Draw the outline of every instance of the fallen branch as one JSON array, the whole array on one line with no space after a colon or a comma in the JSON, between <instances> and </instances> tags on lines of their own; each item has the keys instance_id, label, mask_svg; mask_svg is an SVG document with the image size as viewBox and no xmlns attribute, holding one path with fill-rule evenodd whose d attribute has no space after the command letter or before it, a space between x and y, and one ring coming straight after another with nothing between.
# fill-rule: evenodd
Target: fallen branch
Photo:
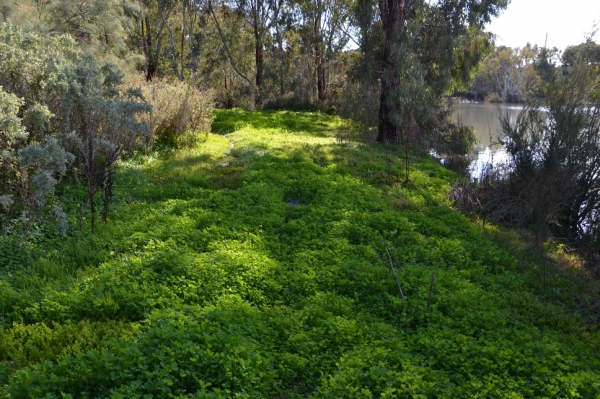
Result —
<instances>
[{"instance_id":1,"label":"fallen branch","mask_svg":"<svg viewBox=\"0 0 600 399\"><path fill-rule=\"evenodd\" d=\"M390 251L387 245L384 240L384 243L385 247L389 260L390 264L390 268L392 271L398 287L400 295L403 301L405 298L402 290L401 285L396 273L393 263L393 259Z\"/></svg>"}]
</instances>

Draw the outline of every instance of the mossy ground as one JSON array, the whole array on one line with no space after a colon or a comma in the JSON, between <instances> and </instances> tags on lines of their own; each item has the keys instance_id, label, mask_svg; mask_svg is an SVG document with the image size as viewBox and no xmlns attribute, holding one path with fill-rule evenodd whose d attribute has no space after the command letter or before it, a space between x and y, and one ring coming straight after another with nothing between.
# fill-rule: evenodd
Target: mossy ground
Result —
<instances>
[{"instance_id":1,"label":"mossy ground","mask_svg":"<svg viewBox=\"0 0 600 399\"><path fill-rule=\"evenodd\" d=\"M600 335L592 321L597 291L574 270L540 263L524 241L527 235L473 222L449 207L445 196L454 175L426 156L411 165L410 182L404 183L403 158L394 148L338 142L335 135L345 127L341 119L317 113L219 111L212 130L196 148L157 157L144 157L121 164L110 220L94 233L73 231L66 239L48 235L18 251L4 243L0 278L0 397L222 398L229 397L268 398L600 398ZM389 264L386 246L390 252L406 299L402 301ZM74 200L71 211L73 222L78 212ZM63 194L75 198L76 189Z\"/></svg>"}]
</instances>

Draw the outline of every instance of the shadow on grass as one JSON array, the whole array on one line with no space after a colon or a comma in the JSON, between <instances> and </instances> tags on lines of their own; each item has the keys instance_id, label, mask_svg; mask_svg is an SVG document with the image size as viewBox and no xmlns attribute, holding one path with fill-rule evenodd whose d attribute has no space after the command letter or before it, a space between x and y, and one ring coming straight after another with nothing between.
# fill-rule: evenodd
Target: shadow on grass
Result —
<instances>
[{"instance_id":1,"label":"shadow on grass","mask_svg":"<svg viewBox=\"0 0 600 399\"><path fill-rule=\"evenodd\" d=\"M205 338L214 324L215 334L238 334L246 322L254 323L263 311L270 318L281 314L281 319L259 328L249 324L258 337L248 353L271 353L272 347L293 353L281 359L301 359L292 369L299 382L278 374L282 392L298 392L298 386L317 387L321 381L334 380L346 355L373 353L373 342L391 342L390 353L402 352L439 360L421 366L429 376L448 375L458 381L480 381L476 373L504 378L506 372L489 359L501 358L524 367L511 373L530 369L532 349L524 344L534 342L553 368L560 348L583 336L574 320L555 310L554 297L532 297L533 274L520 273L514 265L518 256L496 232L483 229L446 205L444 197L451 174L427 158L415 158L412 183L400 184L404 175L400 154L383 147L324 145L293 149L283 154L263 153L252 148L239 148L224 157L161 161L144 171L147 184L137 188L134 181L119 189L145 200L146 192L157 194L153 202L139 201L116 211L114 223L107 225L103 234L72 240L71 246L103 253L104 264L95 269L71 259L69 264L86 268L79 279L60 290L49 285L26 302L12 304L14 321L23 314L31 320L104 320L139 321L164 308L147 340L127 343L148 352L142 359L158 359L156 348L185 348L185 355L173 359L179 368L190 365L188 347L215 349L214 341L192 341L190 337ZM218 315L190 321L199 328L181 330L182 311L192 306L194 312L214 306ZM409 300L401 300L385 254L387 244L399 263L399 278ZM569 359L569 369L561 367L539 371L543 378L562 371L565 379L581 365ZM234 296L253 312L230 312L225 301ZM210 182L208 189L183 184L198 175ZM392 200L402 196L407 205L398 209ZM226 335L227 342L239 342L245 336ZM281 334L268 338L271 327L281 328ZM66 390L73 379L63 379L59 387ZM542 327L551 333L541 339L537 333ZM38 374L50 376L50 362ZM431 299L430 278L434 272L436 278ZM228 188L227 176L240 180ZM264 364L278 362L275 352ZM403 347L389 339L400 336ZM42 272L54 276L57 271L46 268ZM112 380L105 383L108 388L116 386ZM175 373L172 381L184 381ZM469 362L479 356L486 361ZM485 353L478 352L484 342Z\"/></svg>"},{"instance_id":2,"label":"shadow on grass","mask_svg":"<svg viewBox=\"0 0 600 399\"><path fill-rule=\"evenodd\" d=\"M218 134L227 134L248 126L257 129L275 129L286 130L292 132L302 132L312 136L321 137L330 137L336 134L340 127L341 119L337 117L317 112L303 112L285 111L267 110L250 112L234 109L232 110L215 110L216 117L212 126L212 132Z\"/></svg>"},{"instance_id":3,"label":"shadow on grass","mask_svg":"<svg viewBox=\"0 0 600 399\"><path fill-rule=\"evenodd\" d=\"M528 232L494 225L486 225L480 221L470 219L448 205L447 200L448 182L455 178L455 173L439 165L436 160L426 155L412 155L411 179L408 183L404 181L405 172L404 154L396 148L388 148L382 145L353 147L344 145L320 146L308 154L315 162L323 166L332 163L342 165L354 176L383 190L393 207L415 225L416 231L426 237L437 239L459 239L463 248L468 248L470 253L480 252L481 248L492 248L492 252L512 254L497 266L488 269L487 273L502 273L508 268L522 278L521 284L531 293L543 302L560 308L572 315L581 316L589 323L597 323L600 319L599 284L585 271L574 266L575 262L560 254L547 254L541 260L533 246L533 241ZM479 284L488 285L483 279Z\"/></svg>"}]
</instances>

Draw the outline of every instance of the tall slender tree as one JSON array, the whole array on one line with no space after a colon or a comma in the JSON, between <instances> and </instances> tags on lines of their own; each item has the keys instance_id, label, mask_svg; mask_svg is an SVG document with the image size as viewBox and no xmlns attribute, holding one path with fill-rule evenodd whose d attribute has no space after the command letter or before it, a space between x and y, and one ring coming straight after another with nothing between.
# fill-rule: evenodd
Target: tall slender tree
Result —
<instances>
[{"instance_id":1,"label":"tall slender tree","mask_svg":"<svg viewBox=\"0 0 600 399\"><path fill-rule=\"evenodd\" d=\"M168 21L171 15L178 3L177 0L139 0L140 11L137 15L137 29L133 31L132 38L134 43L139 46L139 51L144 55L144 63L143 67L146 80L151 81L156 77L162 53L164 37L168 27Z\"/></svg>"},{"instance_id":2,"label":"tall slender tree","mask_svg":"<svg viewBox=\"0 0 600 399\"><path fill-rule=\"evenodd\" d=\"M239 12L243 15L246 22L252 31L254 42L255 75L254 82L256 89L255 105L259 106L262 102L261 95L261 88L263 84L265 65L265 59L264 55L265 43L272 30L278 22L278 17L284 0L233 0L231 5Z\"/></svg>"},{"instance_id":3,"label":"tall slender tree","mask_svg":"<svg viewBox=\"0 0 600 399\"><path fill-rule=\"evenodd\" d=\"M412 134L427 117L426 107L422 104L433 102L448 90L452 83L465 79L486 53L490 41L489 37L481 34L484 25L506 7L508 0L441 0L435 1L413 0L378 0L377 5L379 11L378 15L373 12L370 20L362 20L361 28L363 32L375 29L378 25L382 31L382 39L381 50L376 60L377 69L381 71L380 80L380 99L378 141L399 142L403 133ZM362 7L373 7L366 0Z\"/></svg>"},{"instance_id":4,"label":"tall slender tree","mask_svg":"<svg viewBox=\"0 0 600 399\"><path fill-rule=\"evenodd\" d=\"M347 0L298 0L296 4L299 11L296 17L303 40L314 56L314 61L317 79L317 89L318 99L322 101L327 99L326 68L327 61L342 50L349 41L346 28L350 21L351 11L351 3Z\"/></svg>"}]
</instances>

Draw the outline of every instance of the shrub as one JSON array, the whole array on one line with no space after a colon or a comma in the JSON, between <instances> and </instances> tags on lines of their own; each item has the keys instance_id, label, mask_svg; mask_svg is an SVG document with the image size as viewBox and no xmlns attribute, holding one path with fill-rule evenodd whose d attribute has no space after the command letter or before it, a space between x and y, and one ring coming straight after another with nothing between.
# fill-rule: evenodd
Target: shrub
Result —
<instances>
[{"instance_id":1,"label":"shrub","mask_svg":"<svg viewBox=\"0 0 600 399\"><path fill-rule=\"evenodd\" d=\"M501 126L505 137L503 142L509 157L509 163L489 170L474 189L459 187L455 191L458 203L479 204L477 211L491 219L533 228L538 249L547 235L551 233L571 243L590 244L597 251L600 246L600 215L597 210L600 205L600 160L597 156L600 152L600 70L595 66L580 61L546 88L547 108L543 110L534 105L521 112L513 125L508 115L501 116Z\"/></svg>"},{"instance_id":2,"label":"shrub","mask_svg":"<svg viewBox=\"0 0 600 399\"><path fill-rule=\"evenodd\" d=\"M473 128L458 122L447 121L438 128L432 138L433 147L436 152L443 157L445 161L444 165L448 168L464 175L466 174L471 160L467 156L472 150L477 140L473 132Z\"/></svg>"},{"instance_id":3,"label":"shrub","mask_svg":"<svg viewBox=\"0 0 600 399\"><path fill-rule=\"evenodd\" d=\"M48 39L3 23L0 28L0 84L7 93L1 95L2 118L1 139L3 151L0 179L7 191L0 189L0 222L6 233L7 227L14 223L15 217L21 219L22 231L29 234L45 208L53 209L65 227L64 212L58 207L47 206L59 177L69 172L74 176L81 176L86 180L88 191L84 200L91 208L93 230L95 212L94 197L101 188L105 197L103 213L106 218L111 197L114 174L114 165L124 154L138 148L148 130L145 122L140 122L140 115L149 112L150 108L142 99L139 90L123 90L121 74L112 64L102 64L92 56L81 54L72 37L59 35ZM74 159L73 168L67 169Z\"/></svg>"},{"instance_id":4,"label":"shrub","mask_svg":"<svg viewBox=\"0 0 600 399\"><path fill-rule=\"evenodd\" d=\"M211 91L199 89L194 83L155 79L148 83L141 76L131 82L134 86L141 86L143 95L153 108L152 114L148 117L147 121L153 133L153 142L176 147L190 147L196 144L199 132L209 132L213 121L213 95Z\"/></svg>"},{"instance_id":5,"label":"shrub","mask_svg":"<svg viewBox=\"0 0 600 399\"><path fill-rule=\"evenodd\" d=\"M52 203L54 190L57 180L66 173L67 166L73 161L72 155L64 151L52 137L46 137L41 144L30 144L26 146L29 136L17 114L24 102L12 94L6 93L0 85L0 153L0 180L3 184L0 188L0 224L4 238L10 233L23 239L34 233L36 224L44 215L44 208ZM64 213L59 205L55 203L53 209L54 213L60 220L63 234L65 221ZM50 114L45 107L46 119Z\"/></svg>"},{"instance_id":6,"label":"shrub","mask_svg":"<svg viewBox=\"0 0 600 399\"><path fill-rule=\"evenodd\" d=\"M491 93L485 97L485 101L488 102L497 103L501 103L506 101L507 100L496 92L493 92Z\"/></svg>"},{"instance_id":7,"label":"shrub","mask_svg":"<svg viewBox=\"0 0 600 399\"><path fill-rule=\"evenodd\" d=\"M101 323L84 321L76 322L67 321L63 324L53 323L46 324L42 323L27 325L14 323L11 329L0 330L0 360L9 359L20 367L42 362L47 360L54 361L63 356L81 354L93 350L105 349L110 347L109 340L120 338L134 338L136 326L125 323L110 321Z\"/></svg>"},{"instance_id":8,"label":"shrub","mask_svg":"<svg viewBox=\"0 0 600 399\"><path fill-rule=\"evenodd\" d=\"M341 104L339 110L340 115L353 121L352 129L357 132L361 139L367 143L374 143L377 135L376 127L378 123L379 107L379 93L373 83L364 81L356 82L349 81L345 86Z\"/></svg>"},{"instance_id":9,"label":"shrub","mask_svg":"<svg viewBox=\"0 0 600 399\"><path fill-rule=\"evenodd\" d=\"M114 165L123 155L140 148L149 135L148 125L142 120L150 111L150 106L144 102L140 91L133 89L122 90L121 86L123 82L120 74L113 65L107 64L99 68L94 62L65 68L63 72L65 77L62 83L75 93L64 97L64 106L70 107L71 112L68 116L68 130L59 136L64 147L76 156L77 169L87 182L87 192L81 217L90 205L92 231L94 230L95 216L95 194L102 189L103 197L102 217L106 220L111 199L115 173Z\"/></svg>"}]
</instances>

